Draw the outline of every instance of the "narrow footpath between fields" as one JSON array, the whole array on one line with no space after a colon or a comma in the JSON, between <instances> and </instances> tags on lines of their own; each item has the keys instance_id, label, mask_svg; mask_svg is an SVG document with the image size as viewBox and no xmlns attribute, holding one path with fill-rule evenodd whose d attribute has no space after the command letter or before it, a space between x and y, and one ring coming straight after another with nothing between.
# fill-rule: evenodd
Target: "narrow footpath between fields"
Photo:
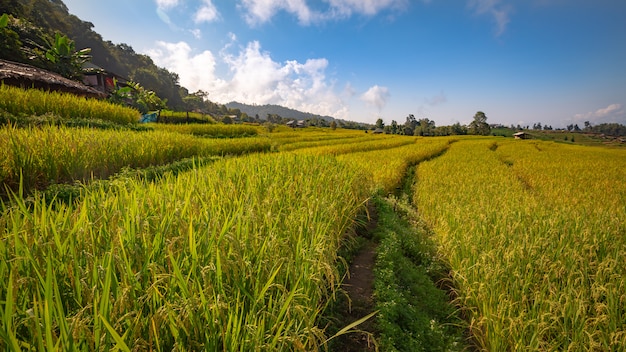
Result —
<instances>
[{"instance_id":1,"label":"narrow footpath between fields","mask_svg":"<svg viewBox=\"0 0 626 352\"><path fill-rule=\"evenodd\" d=\"M334 315L336 327L346 326L375 312L374 316L355 327L353 332L339 336L328 346L330 351L471 351L463 322L456 313L457 309L451 302L448 270L438 255L432 232L420 218L417 211L410 201L415 171L414 166L409 171L397 194L386 197L376 196L368 203L366 220L356 234L356 248L352 256L347 255L349 275L341 285L346 297L339 297Z\"/></svg>"}]
</instances>

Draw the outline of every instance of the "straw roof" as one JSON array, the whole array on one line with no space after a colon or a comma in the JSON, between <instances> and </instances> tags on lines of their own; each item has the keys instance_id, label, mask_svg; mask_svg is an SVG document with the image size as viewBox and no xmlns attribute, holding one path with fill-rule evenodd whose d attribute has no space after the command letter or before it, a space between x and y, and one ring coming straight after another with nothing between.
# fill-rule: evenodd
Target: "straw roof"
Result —
<instances>
[{"instance_id":1,"label":"straw roof","mask_svg":"<svg viewBox=\"0 0 626 352\"><path fill-rule=\"evenodd\" d=\"M29 65L5 60L0 60L0 81L7 85L16 86L24 88L37 88L54 91L58 91L70 93L82 96L100 98L105 98L106 94L95 89L87 86L79 82L71 80L52 72Z\"/></svg>"}]
</instances>

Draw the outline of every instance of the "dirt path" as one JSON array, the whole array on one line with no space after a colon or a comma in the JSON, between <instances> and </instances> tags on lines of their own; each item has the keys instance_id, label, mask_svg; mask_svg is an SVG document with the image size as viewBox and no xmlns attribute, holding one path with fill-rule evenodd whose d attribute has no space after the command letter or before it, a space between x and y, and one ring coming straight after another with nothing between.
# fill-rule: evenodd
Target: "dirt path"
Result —
<instances>
[{"instance_id":1,"label":"dirt path","mask_svg":"<svg viewBox=\"0 0 626 352\"><path fill-rule=\"evenodd\" d=\"M342 315L342 319L345 325L349 324L362 318L375 310L375 304L373 296L374 286L374 268L376 256L376 249L377 245L373 241L368 240L354 257L349 267L349 276L344 281L341 288L345 291L349 298L339 310ZM338 339L338 345L336 351L354 352L365 351L376 351L373 341L373 337L364 332L362 333L352 333L340 336ZM377 226L378 221L375 207L369 204L368 208L369 216L369 220L366 226L359 231L359 236L370 238L373 231ZM360 325L355 329L366 331L371 333L375 332L375 318L371 318Z\"/></svg>"}]
</instances>

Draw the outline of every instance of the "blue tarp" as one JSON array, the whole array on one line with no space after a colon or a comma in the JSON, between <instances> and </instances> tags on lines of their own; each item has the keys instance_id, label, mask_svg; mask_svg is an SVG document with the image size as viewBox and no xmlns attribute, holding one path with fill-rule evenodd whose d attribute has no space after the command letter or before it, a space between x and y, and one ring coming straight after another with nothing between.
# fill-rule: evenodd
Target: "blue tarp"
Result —
<instances>
[{"instance_id":1,"label":"blue tarp","mask_svg":"<svg viewBox=\"0 0 626 352\"><path fill-rule=\"evenodd\" d=\"M151 113L143 114L141 119L140 121L141 123L156 122L157 120L158 114L157 112L153 112Z\"/></svg>"}]
</instances>

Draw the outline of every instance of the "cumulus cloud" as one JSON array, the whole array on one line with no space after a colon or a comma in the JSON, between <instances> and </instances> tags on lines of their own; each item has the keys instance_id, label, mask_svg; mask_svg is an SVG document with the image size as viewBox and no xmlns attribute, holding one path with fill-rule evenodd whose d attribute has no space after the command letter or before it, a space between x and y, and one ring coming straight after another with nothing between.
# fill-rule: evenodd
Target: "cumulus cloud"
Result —
<instances>
[{"instance_id":1,"label":"cumulus cloud","mask_svg":"<svg viewBox=\"0 0 626 352\"><path fill-rule=\"evenodd\" d=\"M150 50L146 53L154 60L157 65L165 67L169 70L179 74L180 84L193 92L201 89L209 92L225 85L225 82L219 79L215 74L216 60L213 54L209 51L204 51L198 54L194 54L191 47L185 42L171 43L160 41L156 43L156 48Z\"/></svg>"},{"instance_id":2,"label":"cumulus cloud","mask_svg":"<svg viewBox=\"0 0 626 352\"><path fill-rule=\"evenodd\" d=\"M586 121L593 123L626 123L626 111L621 104L614 103L616 104L611 104L604 108L601 108L595 111L584 113L577 114L573 116L572 122L578 123Z\"/></svg>"},{"instance_id":3,"label":"cumulus cloud","mask_svg":"<svg viewBox=\"0 0 626 352\"><path fill-rule=\"evenodd\" d=\"M495 31L496 37L504 33L508 24L510 21L510 15L512 11L512 7L509 5L502 4L500 0L468 0L468 7L473 10L476 15L488 15L492 16L496 26Z\"/></svg>"},{"instance_id":4,"label":"cumulus cloud","mask_svg":"<svg viewBox=\"0 0 626 352\"><path fill-rule=\"evenodd\" d=\"M219 18L219 13L217 9L211 0L203 0L203 4L194 15L194 22L198 23L205 22L213 22Z\"/></svg>"},{"instance_id":5,"label":"cumulus cloud","mask_svg":"<svg viewBox=\"0 0 626 352\"><path fill-rule=\"evenodd\" d=\"M401 10L407 8L409 0L323 0L327 5L327 9L319 10L312 9L308 4L306 0L241 0L240 6L245 13L245 18L249 24L254 25L261 24L270 21L273 16L281 10L296 16L301 24L306 25L313 23L318 22L349 17L355 14L371 16L375 15L382 11L389 9L394 10Z\"/></svg>"},{"instance_id":6,"label":"cumulus cloud","mask_svg":"<svg viewBox=\"0 0 626 352\"><path fill-rule=\"evenodd\" d=\"M158 8L163 9L169 9L178 6L178 5L180 2L180 0L155 0Z\"/></svg>"},{"instance_id":7,"label":"cumulus cloud","mask_svg":"<svg viewBox=\"0 0 626 352\"><path fill-rule=\"evenodd\" d=\"M369 107L376 107L380 112L384 108L390 95L387 87L383 87L375 85L368 89L365 93L361 95L361 100L365 102Z\"/></svg>"},{"instance_id":8,"label":"cumulus cloud","mask_svg":"<svg viewBox=\"0 0 626 352\"><path fill-rule=\"evenodd\" d=\"M309 59L304 62L293 61L279 62L274 61L268 52L262 50L259 42L253 41L229 54L232 43L222 50L217 58L209 51L195 54L189 45L183 42L175 43L158 42L156 48L148 52L158 66L162 66L179 74L181 84L191 91L202 90L209 92L211 100L223 103L234 101L259 104L278 104L303 111L346 119L349 111L340 96L334 92L334 85L326 76L325 72L329 63L325 58ZM216 67L220 63L228 68L228 73L218 77Z\"/></svg>"},{"instance_id":9,"label":"cumulus cloud","mask_svg":"<svg viewBox=\"0 0 626 352\"><path fill-rule=\"evenodd\" d=\"M309 24L317 15L313 13L304 0L242 0L241 6L246 13L245 17L247 22L252 25L268 22L279 11L285 11L296 16L301 23L305 24Z\"/></svg>"}]
</instances>

